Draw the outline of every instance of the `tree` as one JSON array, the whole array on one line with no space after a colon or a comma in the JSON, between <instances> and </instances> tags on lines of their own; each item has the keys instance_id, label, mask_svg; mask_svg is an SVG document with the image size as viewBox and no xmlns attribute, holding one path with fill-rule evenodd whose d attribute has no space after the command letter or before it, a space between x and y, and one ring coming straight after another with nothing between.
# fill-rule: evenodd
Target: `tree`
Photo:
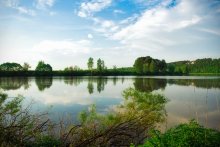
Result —
<instances>
[{"instance_id":1,"label":"tree","mask_svg":"<svg viewBox=\"0 0 220 147\"><path fill-rule=\"evenodd\" d=\"M35 71L40 72L52 72L52 69L51 65L43 63L45 62L43 61L39 61L39 62L35 70Z\"/></svg>"},{"instance_id":2,"label":"tree","mask_svg":"<svg viewBox=\"0 0 220 147\"><path fill-rule=\"evenodd\" d=\"M90 57L88 60L87 64L88 68L91 72L92 73L94 62L93 63L93 58Z\"/></svg>"},{"instance_id":3,"label":"tree","mask_svg":"<svg viewBox=\"0 0 220 147\"><path fill-rule=\"evenodd\" d=\"M22 71L23 69L23 68L20 64L16 63L12 63L6 62L8 63L4 63L0 65L0 71Z\"/></svg>"},{"instance_id":4,"label":"tree","mask_svg":"<svg viewBox=\"0 0 220 147\"><path fill-rule=\"evenodd\" d=\"M80 69L80 67L76 65L75 65L73 69L75 71L79 71Z\"/></svg>"},{"instance_id":5,"label":"tree","mask_svg":"<svg viewBox=\"0 0 220 147\"><path fill-rule=\"evenodd\" d=\"M167 68L167 64L166 64L165 60L161 60L163 61L159 62L159 71L163 73L165 73Z\"/></svg>"},{"instance_id":6,"label":"tree","mask_svg":"<svg viewBox=\"0 0 220 147\"><path fill-rule=\"evenodd\" d=\"M155 61L152 60L150 64L150 72L152 73L156 73L157 71L157 66L155 62Z\"/></svg>"},{"instance_id":7,"label":"tree","mask_svg":"<svg viewBox=\"0 0 220 147\"><path fill-rule=\"evenodd\" d=\"M100 72L102 71L102 60L99 58L97 61L97 71Z\"/></svg>"},{"instance_id":8,"label":"tree","mask_svg":"<svg viewBox=\"0 0 220 147\"><path fill-rule=\"evenodd\" d=\"M145 73L145 74L149 72L150 71L149 68L149 64L147 63L146 62L143 66L143 73Z\"/></svg>"},{"instance_id":9,"label":"tree","mask_svg":"<svg viewBox=\"0 0 220 147\"><path fill-rule=\"evenodd\" d=\"M101 63L102 70L106 69L107 67L105 65L104 60L102 60Z\"/></svg>"},{"instance_id":10,"label":"tree","mask_svg":"<svg viewBox=\"0 0 220 147\"><path fill-rule=\"evenodd\" d=\"M174 73L175 67L173 64L168 64L168 68L167 66L168 70L168 72L172 74Z\"/></svg>"},{"instance_id":11,"label":"tree","mask_svg":"<svg viewBox=\"0 0 220 147\"><path fill-rule=\"evenodd\" d=\"M142 74L143 72L143 66L145 57L140 57L136 59L134 65L134 67L137 73Z\"/></svg>"},{"instance_id":12,"label":"tree","mask_svg":"<svg viewBox=\"0 0 220 147\"><path fill-rule=\"evenodd\" d=\"M28 69L32 67L27 63L25 61L23 65L23 70L26 71L30 70Z\"/></svg>"}]
</instances>

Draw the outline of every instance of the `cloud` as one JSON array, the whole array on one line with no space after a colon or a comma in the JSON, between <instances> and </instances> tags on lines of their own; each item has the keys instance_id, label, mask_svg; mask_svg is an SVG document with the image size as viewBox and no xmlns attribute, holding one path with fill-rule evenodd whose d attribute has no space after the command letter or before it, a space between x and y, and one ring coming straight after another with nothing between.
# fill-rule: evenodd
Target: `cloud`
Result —
<instances>
[{"instance_id":1,"label":"cloud","mask_svg":"<svg viewBox=\"0 0 220 147\"><path fill-rule=\"evenodd\" d=\"M36 8L41 9L45 9L49 7L52 7L54 5L55 1L56 0L37 0L36 4Z\"/></svg>"},{"instance_id":2,"label":"cloud","mask_svg":"<svg viewBox=\"0 0 220 147\"><path fill-rule=\"evenodd\" d=\"M119 10L117 9L113 11L115 14L124 14L125 12L121 10Z\"/></svg>"},{"instance_id":3,"label":"cloud","mask_svg":"<svg viewBox=\"0 0 220 147\"><path fill-rule=\"evenodd\" d=\"M7 7L11 7L12 8L17 7L20 1L18 0L5 0L0 2Z\"/></svg>"},{"instance_id":4,"label":"cloud","mask_svg":"<svg viewBox=\"0 0 220 147\"><path fill-rule=\"evenodd\" d=\"M23 6L20 6L20 0L7 0L0 2L6 7L11 8L17 10L20 14L24 14L32 16L35 16L36 14L36 13L33 9L29 9Z\"/></svg>"},{"instance_id":5,"label":"cloud","mask_svg":"<svg viewBox=\"0 0 220 147\"><path fill-rule=\"evenodd\" d=\"M91 34L89 34L87 35L88 39L93 39L93 35Z\"/></svg>"},{"instance_id":6,"label":"cloud","mask_svg":"<svg viewBox=\"0 0 220 147\"><path fill-rule=\"evenodd\" d=\"M57 53L74 55L81 53L89 53L90 51L91 42L88 40L72 41L74 40L63 40L59 41L49 40L46 40L42 41L34 46L34 50L43 53L48 53L48 52L52 53Z\"/></svg>"},{"instance_id":7,"label":"cloud","mask_svg":"<svg viewBox=\"0 0 220 147\"><path fill-rule=\"evenodd\" d=\"M108 7L112 2L112 0L93 0L90 2L85 2L81 3L80 8L77 14L80 17L87 17L91 16L96 12L98 12Z\"/></svg>"},{"instance_id":8,"label":"cloud","mask_svg":"<svg viewBox=\"0 0 220 147\"><path fill-rule=\"evenodd\" d=\"M185 32L186 32L195 26L200 24L203 20L203 15L201 15L201 11L204 10L199 8L201 7L196 8L196 5L192 4L196 4L188 0L182 0L178 5L170 9L165 6L167 5L161 5L154 8L145 10L141 15L137 15L133 18L128 18L119 22L122 24L129 24L124 27L120 27L120 29L112 34L111 39L120 41L123 44L134 48L150 50L152 51L164 49L170 46L175 46L173 45L184 43L188 42L186 37L181 35ZM193 36L195 35L191 34Z\"/></svg>"},{"instance_id":9,"label":"cloud","mask_svg":"<svg viewBox=\"0 0 220 147\"><path fill-rule=\"evenodd\" d=\"M61 55L76 56L80 54L89 54L87 53L91 52L92 46L91 48L92 43L88 40L78 40L80 41L66 40L57 41L55 40L44 40L38 43L39 44L34 45L33 50L36 52L43 54L47 54L48 56L53 55Z\"/></svg>"},{"instance_id":10,"label":"cloud","mask_svg":"<svg viewBox=\"0 0 220 147\"><path fill-rule=\"evenodd\" d=\"M25 8L26 7L17 7L14 9L16 9L20 12L18 13L30 15L32 16L35 16L36 14L36 12L34 10Z\"/></svg>"}]
</instances>

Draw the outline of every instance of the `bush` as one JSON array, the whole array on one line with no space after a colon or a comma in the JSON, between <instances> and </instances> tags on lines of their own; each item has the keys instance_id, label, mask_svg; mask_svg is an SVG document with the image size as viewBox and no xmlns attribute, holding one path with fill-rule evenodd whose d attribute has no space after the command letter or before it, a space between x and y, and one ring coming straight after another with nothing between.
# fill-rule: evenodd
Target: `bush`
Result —
<instances>
[{"instance_id":1,"label":"bush","mask_svg":"<svg viewBox=\"0 0 220 147\"><path fill-rule=\"evenodd\" d=\"M176 127L170 129L163 134L159 131L152 131L151 136L152 137L148 139L145 144L140 146L141 147L177 147L175 146L182 147L219 147L220 145L220 132L212 129L205 128L193 120L188 124L181 124Z\"/></svg>"}]
</instances>

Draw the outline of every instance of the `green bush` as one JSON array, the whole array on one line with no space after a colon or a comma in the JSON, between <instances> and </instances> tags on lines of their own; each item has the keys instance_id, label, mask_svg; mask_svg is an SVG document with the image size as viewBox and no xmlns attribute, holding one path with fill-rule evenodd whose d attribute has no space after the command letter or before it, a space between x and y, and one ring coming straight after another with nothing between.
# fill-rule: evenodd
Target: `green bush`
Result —
<instances>
[{"instance_id":1,"label":"green bush","mask_svg":"<svg viewBox=\"0 0 220 147\"><path fill-rule=\"evenodd\" d=\"M176 127L170 129L163 134L159 131L155 130L151 132L151 138L148 139L144 145L140 145L140 147L219 147L220 145L220 132L212 129L205 128L193 120L188 124L181 124Z\"/></svg>"}]
</instances>

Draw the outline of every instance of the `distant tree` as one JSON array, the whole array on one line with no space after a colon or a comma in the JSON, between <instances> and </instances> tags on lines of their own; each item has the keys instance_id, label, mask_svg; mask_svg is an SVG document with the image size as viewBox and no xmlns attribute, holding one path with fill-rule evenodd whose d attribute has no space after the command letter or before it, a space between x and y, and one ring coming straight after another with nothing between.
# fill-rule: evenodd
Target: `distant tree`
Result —
<instances>
[{"instance_id":1,"label":"distant tree","mask_svg":"<svg viewBox=\"0 0 220 147\"><path fill-rule=\"evenodd\" d=\"M102 60L99 58L97 61L97 71L100 72L102 71Z\"/></svg>"},{"instance_id":2,"label":"distant tree","mask_svg":"<svg viewBox=\"0 0 220 147\"><path fill-rule=\"evenodd\" d=\"M143 68L145 57L140 57L136 59L134 65L134 67L137 73L142 74L143 72Z\"/></svg>"},{"instance_id":3,"label":"distant tree","mask_svg":"<svg viewBox=\"0 0 220 147\"><path fill-rule=\"evenodd\" d=\"M167 71L168 69L168 72L172 74L173 73L174 73L175 68L174 64L168 64Z\"/></svg>"},{"instance_id":4,"label":"distant tree","mask_svg":"<svg viewBox=\"0 0 220 147\"><path fill-rule=\"evenodd\" d=\"M23 70L26 71L28 71L31 67L28 63L24 62L23 66Z\"/></svg>"},{"instance_id":5,"label":"distant tree","mask_svg":"<svg viewBox=\"0 0 220 147\"><path fill-rule=\"evenodd\" d=\"M107 66L106 68L105 63L103 59L101 62L101 64L102 70L107 69Z\"/></svg>"},{"instance_id":6,"label":"distant tree","mask_svg":"<svg viewBox=\"0 0 220 147\"><path fill-rule=\"evenodd\" d=\"M79 71L80 69L80 67L76 65L75 65L73 69L75 71Z\"/></svg>"},{"instance_id":7,"label":"distant tree","mask_svg":"<svg viewBox=\"0 0 220 147\"><path fill-rule=\"evenodd\" d=\"M90 57L88 60L87 64L88 68L91 72L92 73L94 62L93 63L93 58Z\"/></svg>"},{"instance_id":8,"label":"distant tree","mask_svg":"<svg viewBox=\"0 0 220 147\"><path fill-rule=\"evenodd\" d=\"M23 68L20 64L16 63L12 63L6 62L8 63L4 63L0 65L0 71L22 71L23 69Z\"/></svg>"},{"instance_id":9,"label":"distant tree","mask_svg":"<svg viewBox=\"0 0 220 147\"><path fill-rule=\"evenodd\" d=\"M40 72L52 72L52 69L51 65L43 63L45 62L43 61L39 61L39 62L35 70L35 71Z\"/></svg>"},{"instance_id":10,"label":"distant tree","mask_svg":"<svg viewBox=\"0 0 220 147\"><path fill-rule=\"evenodd\" d=\"M150 71L151 73L155 73L159 70L157 70L157 66L155 62L155 61L152 60L150 64Z\"/></svg>"},{"instance_id":11,"label":"distant tree","mask_svg":"<svg viewBox=\"0 0 220 147\"><path fill-rule=\"evenodd\" d=\"M143 66L143 73L146 73L144 74L149 73L150 69L149 71L149 64L147 63L146 62Z\"/></svg>"},{"instance_id":12,"label":"distant tree","mask_svg":"<svg viewBox=\"0 0 220 147\"><path fill-rule=\"evenodd\" d=\"M167 68L167 64L166 64L165 60L161 60L163 61L159 62L159 71L163 73L165 73Z\"/></svg>"}]
</instances>

